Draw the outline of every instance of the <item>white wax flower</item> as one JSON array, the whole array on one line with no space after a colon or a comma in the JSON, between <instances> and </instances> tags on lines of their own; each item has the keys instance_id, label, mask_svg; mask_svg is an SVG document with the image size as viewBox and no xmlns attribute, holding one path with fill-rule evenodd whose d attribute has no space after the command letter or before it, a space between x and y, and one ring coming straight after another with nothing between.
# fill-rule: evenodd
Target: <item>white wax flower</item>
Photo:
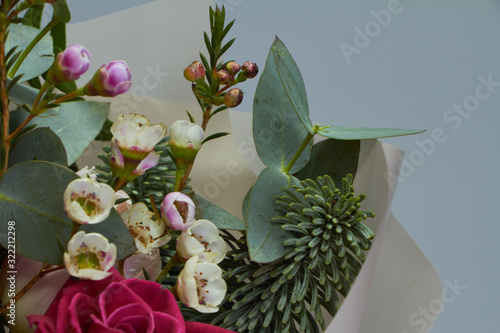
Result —
<instances>
[{"instance_id":1,"label":"white wax flower","mask_svg":"<svg viewBox=\"0 0 500 333\"><path fill-rule=\"evenodd\" d=\"M109 185L95 182L89 178L79 178L69 183L63 195L65 210L68 216L74 221L81 224L93 224L98 223L106 219L109 215L110 211L116 200L115 192Z\"/></svg>"},{"instance_id":2,"label":"white wax flower","mask_svg":"<svg viewBox=\"0 0 500 333\"><path fill-rule=\"evenodd\" d=\"M153 220L154 213L150 212L146 204L140 202L135 204L127 211L121 214L121 216L135 240L135 244L139 252L145 254L151 252L153 248L157 248L166 244L171 238L170 234L164 234L166 226L162 220L157 221Z\"/></svg>"},{"instance_id":3,"label":"white wax flower","mask_svg":"<svg viewBox=\"0 0 500 333\"><path fill-rule=\"evenodd\" d=\"M227 251L226 243L218 233L218 228L210 221L205 219L194 221L193 225L186 230L182 232L177 240L176 249L178 254L183 258L187 259L197 255L199 256L199 261L205 261L217 264L223 260Z\"/></svg>"},{"instance_id":4,"label":"white wax flower","mask_svg":"<svg viewBox=\"0 0 500 333\"><path fill-rule=\"evenodd\" d=\"M89 233L87 234L83 231L78 231L71 239L68 244L67 252L65 252L63 257L66 268L69 274L78 278L94 280L102 280L111 274L108 270L114 265L117 255L117 250L115 245L111 243L103 236L97 233Z\"/></svg>"},{"instance_id":5,"label":"white wax flower","mask_svg":"<svg viewBox=\"0 0 500 333\"><path fill-rule=\"evenodd\" d=\"M111 141L111 150L110 163L114 174L118 176L124 176L131 179L128 180L134 179L138 176L143 175L145 171L157 165L160 159L160 155L156 152L152 151L148 154L140 159L140 162L133 164L132 168L136 167L131 173L125 165L125 158L122 152L119 147L117 139L113 137Z\"/></svg>"},{"instance_id":6,"label":"white wax flower","mask_svg":"<svg viewBox=\"0 0 500 333\"><path fill-rule=\"evenodd\" d=\"M177 294L179 298L185 305L193 308L202 313L212 313L218 311L218 306L224 298L227 291L227 287L226 283L222 278L222 271L220 267L213 263L207 262L198 262L198 256L194 256L186 262L184 269L179 274L176 287Z\"/></svg>"},{"instance_id":7,"label":"white wax flower","mask_svg":"<svg viewBox=\"0 0 500 333\"><path fill-rule=\"evenodd\" d=\"M147 154L152 151L157 143L167 135L167 129L166 125L160 123L152 126L149 119L142 115L132 113L120 115L110 128L111 132L116 140L122 152L127 151Z\"/></svg>"},{"instance_id":8,"label":"white wax flower","mask_svg":"<svg viewBox=\"0 0 500 333\"><path fill-rule=\"evenodd\" d=\"M173 155L178 158L185 159L193 159L200 149L204 135L203 129L199 125L183 120L178 120L172 124L169 130L169 142Z\"/></svg>"}]
</instances>

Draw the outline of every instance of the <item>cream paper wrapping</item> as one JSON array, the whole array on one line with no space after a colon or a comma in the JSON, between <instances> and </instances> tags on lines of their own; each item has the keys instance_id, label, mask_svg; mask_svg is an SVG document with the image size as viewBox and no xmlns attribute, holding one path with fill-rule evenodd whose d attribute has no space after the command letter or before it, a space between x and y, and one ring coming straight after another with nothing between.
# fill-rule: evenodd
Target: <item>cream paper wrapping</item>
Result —
<instances>
[{"instance_id":1,"label":"cream paper wrapping","mask_svg":"<svg viewBox=\"0 0 500 333\"><path fill-rule=\"evenodd\" d=\"M367 198L363 203L363 208L376 211L376 218L367 222L376 232L376 238L361 272L335 318L330 322L325 332L332 333L420 333L429 331L435 319L427 316L425 326L415 320L420 310L428 308L431 303L442 300L442 288L436 272L425 256L390 211L395 184L403 151L375 140L362 141L359 166L354 185L357 193L367 193ZM202 0L180 1L156 1L155 2L81 23L68 25L68 43L81 43L92 51L96 66L117 58L124 58L132 69L134 85L130 93L113 99L109 118L114 120L119 113L130 112L140 113L149 117L153 123L162 122L168 125L178 119L186 119L185 109L196 115L199 109L180 74L183 68L197 56L197 51L203 48L200 32L208 28L207 2ZM256 178L256 173L262 167L256 155L251 137L251 114L232 111L220 113L209 125L207 135L219 131L230 131L233 135L206 144L201 150L191 176L193 180L191 184L197 192L235 215L241 217L241 204L244 196ZM100 143L94 142L79 160L79 165L100 163L95 157L100 151ZM190 25L186 24L184 16L177 13L189 13ZM193 58L185 59L185 54L192 54ZM142 21L142 25L129 24ZM113 36L112 42L105 35Z\"/></svg>"}]
</instances>

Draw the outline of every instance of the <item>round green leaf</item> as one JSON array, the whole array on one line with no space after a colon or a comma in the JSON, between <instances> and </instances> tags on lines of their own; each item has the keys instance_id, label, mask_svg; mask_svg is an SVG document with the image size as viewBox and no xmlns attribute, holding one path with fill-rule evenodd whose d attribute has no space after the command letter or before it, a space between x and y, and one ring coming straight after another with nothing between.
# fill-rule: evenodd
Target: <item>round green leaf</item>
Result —
<instances>
[{"instance_id":1,"label":"round green leaf","mask_svg":"<svg viewBox=\"0 0 500 333\"><path fill-rule=\"evenodd\" d=\"M67 160L65 148L57 135L48 128L38 128L24 134L15 141L9 155L9 166L11 167L19 162L35 160L41 160L53 162L67 167Z\"/></svg>"},{"instance_id":2,"label":"round green leaf","mask_svg":"<svg viewBox=\"0 0 500 333\"><path fill-rule=\"evenodd\" d=\"M22 82L27 81L40 75L48 70L51 66L54 60L53 49L53 44L52 37L47 33L39 42L28 55L15 75L24 74L21 79ZM16 52L24 50L33 39L37 36L41 29L39 29L19 24L11 24L9 27L9 34L6 43L6 53L13 47L17 46Z\"/></svg>"},{"instance_id":3,"label":"round green leaf","mask_svg":"<svg viewBox=\"0 0 500 333\"><path fill-rule=\"evenodd\" d=\"M311 179L315 180L318 176L323 176L327 175L331 177L335 183L341 183L343 177L349 174L355 175L357 170L360 147L360 140L344 140L326 139L315 144L312 149L311 158L308 164L301 170L294 175L300 180Z\"/></svg>"},{"instance_id":4,"label":"round green leaf","mask_svg":"<svg viewBox=\"0 0 500 333\"><path fill-rule=\"evenodd\" d=\"M2 223L0 227L0 244L6 249L12 241L13 234L9 234L7 221L15 221L15 246L17 254L33 260L57 265L62 263L62 257L58 244L58 237L67 244L71 232L72 222L67 216L64 210L63 197L64 190L69 182L79 177L70 170L54 163L42 161L30 161L20 163L7 170L0 182L0 219ZM110 242L116 245L118 252L118 259L124 258L136 250L134 241L122 220L113 208L107 220L97 224L81 226L81 230L88 232L97 232L107 237Z\"/></svg>"},{"instance_id":5,"label":"round green leaf","mask_svg":"<svg viewBox=\"0 0 500 333\"><path fill-rule=\"evenodd\" d=\"M100 132L106 119L109 107L109 103L96 102L92 101L76 101L78 102L63 103L59 108L59 114L52 116L45 116L45 114L30 121L28 125L38 124L38 127L48 127L59 136L66 150L69 166L75 161Z\"/></svg>"},{"instance_id":6,"label":"round green leaf","mask_svg":"<svg viewBox=\"0 0 500 333\"><path fill-rule=\"evenodd\" d=\"M282 230L280 224L272 223L271 219L281 214L279 206L275 205L275 196L280 196L285 195L281 188L287 188L299 181L296 178L288 175L275 168L265 168L259 175L251 191L248 202L248 212L246 213L247 233L248 246L251 260L261 263L266 263L271 262L280 258L291 250L284 248L284 241L294 236L292 233Z\"/></svg>"}]
</instances>

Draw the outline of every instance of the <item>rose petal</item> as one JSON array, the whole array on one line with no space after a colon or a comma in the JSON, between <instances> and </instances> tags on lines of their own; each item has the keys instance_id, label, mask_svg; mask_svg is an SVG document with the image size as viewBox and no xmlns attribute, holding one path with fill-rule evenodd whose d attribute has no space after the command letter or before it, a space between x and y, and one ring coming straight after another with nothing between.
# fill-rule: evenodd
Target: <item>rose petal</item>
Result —
<instances>
[{"instance_id":1,"label":"rose petal","mask_svg":"<svg viewBox=\"0 0 500 333\"><path fill-rule=\"evenodd\" d=\"M132 304L136 303L141 305L146 308L149 308L148 304L140 297L132 291L123 283L111 283L99 296L99 304L101 312L102 317L106 320L112 313L125 304Z\"/></svg>"},{"instance_id":2,"label":"rose petal","mask_svg":"<svg viewBox=\"0 0 500 333\"><path fill-rule=\"evenodd\" d=\"M154 333L185 333L186 331L183 320L178 320L180 319L175 317L167 313L158 312L154 312L155 328Z\"/></svg>"},{"instance_id":3,"label":"rose petal","mask_svg":"<svg viewBox=\"0 0 500 333\"><path fill-rule=\"evenodd\" d=\"M153 333L154 323L152 312L150 308L146 305L135 303L128 304L124 303L126 304L117 309L105 320L106 325L110 327L119 328L121 324L126 324L126 326L134 327L134 332Z\"/></svg>"},{"instance_id":4,"label":"rose petal","mask_svg":"<svg viewBox=\"0 0 500 333\"><path fill-rule=\"evenodd\" d=\"M179 321L183 321L183 318L174 296L168 289L162 289L161 285L152 281L139 280L135 279L130 279L121 283L127 286L130 290L144 299L153 311L167 313L178 319Z\"/></svg>"},{"instance_id":5,"label":"rose petal","mask_svg":"<svg viewBox=\"0 0 500 333\"><path fill-rule=\"evenodd\" d=\"M27 317L31 328L35 325L38 326L34 333L56 333L56 324L54 319L43 315L32 315Z\"/></svg>"}]
</instances>

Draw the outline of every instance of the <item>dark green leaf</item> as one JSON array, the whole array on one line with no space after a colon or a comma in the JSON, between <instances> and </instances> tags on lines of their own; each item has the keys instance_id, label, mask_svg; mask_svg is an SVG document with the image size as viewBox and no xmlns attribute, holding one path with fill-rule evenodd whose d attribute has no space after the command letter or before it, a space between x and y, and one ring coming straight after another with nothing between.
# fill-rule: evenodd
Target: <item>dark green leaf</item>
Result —
<instances>
[{"instance_id":1,"label":"dark green leaf","mask_svg":"<svg viewBox=\"0 0 500 333\"><path fill-rule=\"evenodd\" d=\"M275 196L285 195L281 188L287 188L300 182L294 177L286 174L275 168L265 168L259 175L254 185L249 197L247 219L246 224L248 245L250 256L252 260L260 263L266 263L271 262L280 258L290 251L283 246L284 241L294 237L293 233L281 229L281 225L276 223L272 223L271 219L282 214L280 208L273 203L276 201Z\"/></svg>"},{"instance_id":2,"label":"dark green leaf","mask_svg":"<svg viewBox=\"0 0 500 333\"><path fill-rule=\"evenodd\" d=\"M374 139L390 137L409 135L425 132L422 130L396 129L382 128L355 128L334 126L330 126L327 128L321 129L316 133L325 137L341 140L351 140Z\"/></svg>"},{"instance_id":3,"label":"dark green leaf","mask_svg":"<svg viewBox=\"0 0 500 333\"><path fill-rule=\"evenodd\" d=\"M41 23L44 6L43 3L42 5L38 5L31 7L28 9L23 17L23 24L29 26L39 29L41 28Z\"/></svg>"},{"instance_id":4,"label":"dark green leaf","mask_svg":"<svg viewBox=\"0 0 500 333\"><path fill-rule=\"evenodd\" d=\"M196 123L195 119L194 118L189 111L186 110L186 112L189 118L191 123Z\"/></svg>"},{"instance_id":5,"label":"dark green leaf","mask_svg":"<svg viewBox=\"0 0 500 333\"><path fill-rule=\"evenodd\" d=\"M5 173L0 183L0 221L16 221L16 253L20 255L33 260L57 265L63 263L60 255L57 237L67 242L71 233L72 222L67 216L64 210L63 194L68 183L79 177L74 173L66 168L50 162L40 161L31 161L17 164ZM122 259L135 251L134 241L118 213L113 208L111 213L105 221L97 224L81 226L81 230L88 232L97 232L107 237L110 242L116 245L118 252L118 259ZM7 223L1 223L0 228L0 243L7 249L8 242Z\"/></svg>"},{"instance_id":6,"label":"dark green leaf","mask_svg":"<svg viewBox=\"0 0 500 333\"><path fill-rule=\"evenodd\" d=\"M202 141L202 145L203 144L211 140L218 138L223 137L230 134L231 133L225 132L217 132L219 133L215 133L209 136Z\"/></svg>"},{"instance_id":7,"label":"dark green leaf","mask_svg":"<svg viewBox=\"0 0 500 333\"><path fill-rule=\"evenodd\" d=\"M61 83L56 85L56 88L67 94L77 89L78 88L76 82L72 81L71 82L67 82Z\"/></svg>"},{"instance_id":8,"label":"dark green leaf","mask_svg":"<svg viewBox=\"0 0 500 333\"><path fill-rule=\"evenodd\" d=\"M142 268L142 270L146 280L149 281L151 281L150 275L149 274L145 268Z\"/></svg>"},{"instance_id":9,"label":"dark green leaf","mask_svg":"<svg viewBox=\"0 0 500 333\"><path fill-rule=\"evenodd\" d=\"M101 130L95 139L95 140L104 141L111 141L111 140L113 136L110 129L113 123L113 122L106 118L106 119L103 125L102 126Z\"/></svg>"},{"instance_id":10,"label":"dark green leaf","mask_svg":"<svg viewBox=\"0 0 500 333\"><path fill-rule=\"evenodd\" d=\"M218 54L218 57L220 57L231 47L234 42L236 38L234 38L232 39L225 44L221 49Z\"/></svg>"},{"instance_id":11,"label":"dark green leaf","mask_svg":"<svg viewBox=\"0 0 500 333\"><path fill-rule=\"evenodd\" d=\"M31 51L23 62L16 74L24 74L22 80L27 81L42 74L50 68L54 60L53 49L53 43L51 35L45 35L35 47ZM19 51L24 50L28 45L38 34L40 30L32 27L19 24L11 24L9 27L9 36L6 42L6 51L8 52L12 47L17 46Z\"/></svg>"},{"instance_id":12,"label":"dark green leaf","mask_svg":"<svg viewBox=\"0 0 500 333\"><path fill-rule=\"evenodd\" d=\"M210 116L212 117L213 116L218 113L227 109L228 109L228 107L224 105L225 106L222 106L213 111Z\"/></svg>"},{"instance_id":13,"label":"dark green leaf","mask_svg":"<svg viewBox=\"0 0 500 333\"><path fill-rule=\"evenodd\" d=\"M342 140L328 139L319 142L314 145L312 149L311 158L308 164L294 176L301 180L310 179L314 180L319 176L329 175L336 183L340 184L343 177L349 174L355 175L357 168L360 146L360 141L356 140L352 141L348 140Z\"/></svg>"},{"instance_id":14,"label":"dark green leaf","mask_svg":"<svg viewBox=\"0 0 500 333\"><path fill-rule=\"evenodd\" d=\"M207 219L214 223L217 227L222 229L241 230L245 230L245 223L239 219L228 212L207 200L197 194L196 197L200 207L201 207L203 219Z\"/></svg>"},{"instance_id":15,"label":"dark green leaf","mask_svg":"<svg viewBox=\"0 0 500 333\"><path fill-rule=\"evenodd\" d=\"M66 0L58 0L52 5L54 9L54 14L61 22L66 23L70 22L71 18L71 16L69 8Z\"/></svg>"},{"instance_id":16,"label":"dark green leaf","mask_svg":"<svg viewBox=\"0 0 500 333\"><path fill-rule=\"evenodd\" d=\"M51 29L50 33L53 39L53 49L54 55L56 55L63 50L66 49L66 27L65 23L61 22L59 22Z\"/></svg>"},{"instance_id":17,"label":"dark green leaf","mask_svg":"<svg viewBox=\"0 0 500 333\"><path fill-rule=\"evenodd\" d=\"M35 160L40 160L53 162L67 167L67 160L65 148L57 135L48 128L38 128L24 134L15 140L9 155L9 167L21 162Z\"/></svg>"},{"instance_id":18,"label":"dark green leaf","mask_svg":"<svg viewBox=\"0 0 500 333\"><path fill-rule=\"evenodd\" d=\"M294 109L289 97L284 88L278 72L275 53L275 42L269 53L264 70L259 80L254 100L253 117L253 134L258 155L265 165L269 167L273 167L283 170L290 161L309 133ZM292 173L301 169L309 160L312 142L310 142L291 170Z\"/></svg>"}]
</instances>

